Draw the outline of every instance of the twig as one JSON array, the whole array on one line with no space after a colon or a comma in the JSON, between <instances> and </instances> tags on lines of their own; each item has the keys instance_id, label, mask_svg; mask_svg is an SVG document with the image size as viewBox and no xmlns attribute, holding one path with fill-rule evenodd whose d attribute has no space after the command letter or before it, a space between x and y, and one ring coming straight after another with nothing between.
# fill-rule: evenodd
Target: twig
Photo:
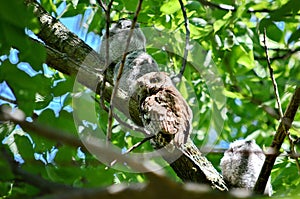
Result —
<instances>
[{"instance_id":1,"label":"twig","mask_svg":"<svg viewBox=\"0 0 300 199\"><path fill-rule=\"evenodd\" d=\"M155 135L152 136L148 137L147 137L142 140L143 141L138 142L128 149L124 154L128 154L129 153L143 144L147 141L155 137Z\"/></svg>"},{"instance_id":2,"label":"twig","mask_svg":"<svg viewBox=\"0 0 300 199\"><path fill-rule=\"evenodd\" d=\"M37 175L32 174L24 170L13 160L12 155L8 154L8 152L4 147L4 145L0 145L0 151L4 157L4 160L6 160L11 170L14 174L16 176L20 177L26 182L34 186L39 188L43 193L56 193L75 190L79 190L79 188L72 187L67 185L49 181L44 179L41 177Z\"/></svg>"},{"instance_id":3,"label":"twig","mask_svg":"<svg viewBox=\"0 0 300 199\"><path fill-rule=\"evenodd\" d=\"M297 87L285 112L283 118L284 118L280 123L275 135L274 136L270 149L266 154L266 158L260 174L254 188L254 192L258 194L262 194L263 193L272 169L276 159L280 152L279 152L282 144L286 136L286 134L285 130L289 130L293 121L300 104L300 87Z\"/></svg>"},{"instance_id":4,"label":"twig","mask_svg":"<svg viewBox=\"0 0 300 199\"><path fill-rule=\"evenodd\" d=\"M279 49L281 48L273 49L268 49L276 52L277 52L277 56L269 57L269 59L273 61L275 60L286 59L293 55L294 54L300 51L300 47L294 49L293 50L289 49ZM263 60L267 59L265 57L261 57L255 56L255 60ZM280 50L282 52L286 52L285 54L279 55Z\"/></svg>"},{"instance_id":5,"label":"twig","mask_svg":"<svg viewBox=\"0 0 300 199\"><path fill-rule=\"evenodd\" d=\"M19 109L14 109L14 113L12 113L12 109L9 107L1 107L0 112L0 120L5 121L10 121L16 124L19 124L23 129L27 131L31 131L39 135L47 138L53 140L59 141L66 144L71 145L69 146L79 147L83 148L83 150L87 151L85 147L80 140L69 133L40 124L36 122L28 122L24 119L19 118L21 117L16 118L15 113L16 111L18 115L20 115L25 114Z\"/></svg>"},{"instance_id":6,"label":"twig","mask_svg":"<svg viewBox=\"0 0 300 199\"><path fill-rule=\"evenodd\" d=\"M133 125L126 123L128 122L123 121L118 115L113 113L113 117L118 121L118 123L125 127L129 129L143 133L145 135L149 135L149 133L142 127L140 127L136 125L132 124ZM100 103L100 101L94 97L92 96L93 99L98 103ZM104 111L108 112L109 110L109 109L105 107Z\"/></svg>"},{"instance_id":7,"label":"twig","mask_svg":"<svg viewBox=\"0 0 300 199\"><path fill-rule=\"evenodd\" d=\"M270 63L266 41L266 31L264 28L264 45L267 61L268 66L273 85L277 103L279 108L280 122L279 126L273 139L273 141L268 152L267 152L265 161L262 168L259 176L254 188L254 192L258 194L263 194L269 177L274 164L276 159L280 152L279 151L284 140L287 134L289 134L288 131L291 126L300 103L300 87L296 88L296 90L286 110L286 111L283 115L280 101L278 91L277 85L275 79L273 75L273 70ZM289 140L291 142L290 137Z\"/></svg>"},{"instance_id":8,"label":"twig","mask_svg":"<svg viewBox=\"0 0 300 199\"><path fill-rule=\"evenodd\" d=\"M186 10L182 1L183 0L179 0L179 1L181 8L184 19L184 23L186 31L185 47L184 52L184 56L182 62L182 66L179 74L178 75L179 81L180 81L182 77L186 67L188 53L190 36L189 23L188 18L186 12Z\"/></svg>"},{"instance_id":9,"label":"twig","mask_svg":"<svg viewBox=\"0 0 300 199\"><path fill-rule=\"evenodd\" d=\"M203 0L199 0L200 3L204 5L209 6L209 7L214 9L214 8L226 11L236 11L236 8L234 6L222 4L217 4L209 1Z\"/></svg>"},{"instance_id":10,"label":"twig","mask_svg":"<svg viewBox=\"0 0 300 199\"><path fill-rule=\"evenodd\" d=\"M143 141L138 142L128 149L127 149L125 153L122 154L124 155L129 154L131 152L135 149L142 145L143 144L147 141L155 137L155 135L149 137L147 137L142 140ZM116 158L115 160L112 161L110 165L111 166L115 165L117 162Z\"/></svg>"},{"instance_id":11,"label":"twig","mask_svg":"<svg viewBox=\"0 0 300 199\"><path fill-rule=\"evenodd\" d=\"M107 8L105 3L101 0L97 0L97 1L100 6L104 11L105 13L107 10Z\"/></svg>"},{"instance_id":12,"label":"twig","mask_svg":"<svg viewBox=\"0 0 300 199\"><path fill-rule=\"evenodd\" d=\"M266 30L264 27L264 46L267 60L267 64L269 69L270 74L270 78L271 78L274 89L276 101L278 106L280 119L281 121L284 119L283 116L282 106L281 105L279 93L277 84L274 76L274 72L271 66L270 60L269 58L267 45L266 36ZM288 130L284 128L286 127L284 125L283 127L285 132L288 138L290 145L292 155L294 155L296 154L294 144L291 136ZM295 158L295 161L298 169L298 173L300 173L300 166L298 158Z\"/></svg>"},{"instance_id":13,"label":"twig","mask_svg":"<svg viewBox=\"0 0 300 199\"><path fill-rule=\"evenodd\" d=\"M12 100L3 96L0 95L0 100L2 100L13 104L17 104L17 101L16 100Z\"/></svg>"},{"instance_id":14,"label":"twig","mask_svg":"<svg viewBox=\"0 0 300 199\"><path fill-rule=\"evenodd\" d=\"M283 114L281 105L280 100L277 84L274 77L273 70L270 63L270 59L268 54L268 50L266 40L266 29L264 29L264 46L267 60L267 64L269 69L270 75L274 89L277 104L279 108L280 124L280 125L273 140L273 142L271 146L271 149L273 149L273 154L267 154L265 162L262 169L258 180L255 186L254 191L257 193L263 193L268 177L270 174L275 161L282 143L286 135L288 135L289 143L290 141L292 155L295 155L294 145L289 133L288 130L290 127L299 105L300 98L296 95L299 91L300 89L298 88L297 88L295 93L292 98L291 102L284 116ZM300 166L299 162L297 158L295 158L297 167L299 172ZM290 110L290 106L293 102L296 103L294 109ZM285 115L290 114L290 118ZM294 111L291 114L290 111Z\"/></svg>"},{"instance_id":15,"label":"twig","mask_svg":"<svg viewBox=\"0 0 300 199\"><path fill-rule=\"evenodd\" d=\"M268 70L269 68L270 77L272 81L273 86L275 94L276 101L278 106L280 119L284 118L283 117L283 114L281 105L279 93L276 81L274 77L274 72L271 66L270 59L268 54L268 50L266 38L266 30L264 27L264 35L263 33L264 39L264 45L265 51L267 62Z\"/></svg>"},{"instance_id":16,"label":"twig","mask_svg":"<svg viewBox=\"0 0 300 199\"><path fill-rule=\"evenodd\" d=\"M28 122L24 119L16 119L16 118L11 111L12 109L8 107L4 108L0 109L0 120L6 121L10 121L21 126L25 130L47 138L52 140L61 142L70 146L81 147L83 151L87 151L87 149L93 149L95 154L104 154L106 159L114 158L121 162L125 162L131 168L136 171L145 172L151 172L151 167L147 167L146 164L139 162L132 158L125 156L109 147L102 144L102 140L98 139L92 139L87 142L86 141L84 146L81 141L76 137L69 133L56 129L49 127L45 127L45 125L40 124L36 122ZM14 109L14 111L23 112L19 109ZM149 173L146 175L152 176L154 173ZM146 163L151 166L151 161Z\"/></svg>"},{"instance_id":17,"label":"twig","mask_svg":"<svg viewBox=\"0 0 300 199\"><path fill-rule=\"evenodd\" d=\"M133 33L137 19L138 16L141 9L142 4L143 0L139 0L131 26L128 37L126 43L125 49L123 54L119 70L117 76L114 88L113 89L110 102L109 115L108 119L107 138L108 143L112 137L108 135L111 135L112 129L113 110L114 106L113 105L113 99L115 98L118 88L121 77L123 70L127 53Z\"/></svg>"},{"instance_id":18,"label":"twig","mask_svg":"<svg viewBox=\"0 0 300 199\"><path fill-rule=\"evenodd\" d=\"M100 85L100 91L99 93L101 98L100 99L100 105L105 111L107 108L104 103L103 93L105 89L106 80L107 72L107 68L109 64L109 46L110 48L109 40L110 34L109 36L110 18L110 13L112 5L112 4L114 0L110 0L110 1L107 7L106 7L102 1L103 0L99 0L100 5L103 9L105 11L106 21L106 41L105 46L106 44L105 55L105 63L104 74L103 79ZM111 134L107 133L107 141L110 141L111 139Z\"/></svg>"}]
</instances>

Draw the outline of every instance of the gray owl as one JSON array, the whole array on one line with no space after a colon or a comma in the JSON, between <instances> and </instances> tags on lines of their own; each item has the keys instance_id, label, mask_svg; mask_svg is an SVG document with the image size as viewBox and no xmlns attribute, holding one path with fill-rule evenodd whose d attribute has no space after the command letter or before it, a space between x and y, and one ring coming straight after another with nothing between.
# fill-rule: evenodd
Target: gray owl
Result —
<instances>
[{"instance_id":1,"label":"gray owl","mask_svg":"<svg viewBox=\"0 0 300 199\"><path fill-rule=\"evenodd\" d=\"M259 175L265 159L265 156L262 150L255 142L255 140L248 140L250 141L242 140L237 140L230 144L229 149L225 152L223 157L221 160L221 167L223 176L226 183L232 188L245 188L251 190L253 190L254 187ZM265 194L272 195L272 187L269 179L265 190Z\"/></svg>"},{"instance_id":2,"label":"gray owl","mask_svg":"<svg viewBox=\"0 0 300 199\"><path fill-rule=\"evenodd\" d=\"M113 25L109 31L109 40L108 38L109 46L109 61L108 66L112 63L117 63L121 58L125 50L127 40L130 30L132 24L131 20L125 19L120 19L117 23ZM128 50L128 53L139 50L145 50L146 41L145 37L143 33L140 29L138 24L136 24L133 34L131 38ZM102 40L101 46L100 49L100 57L103 62L106 60L106 43L107 39L105 35Z\"/></svg>"},{"instance_id":3,"label":"gray owl","mask_svg":"<svg viewBox=\"0 0 300 199\"><path fill-rule=\"evenodd\" d=\"M156 62L150 55L145 52L141 50L139 50L131 53L127 55L125 61L123 70L122 75L120 81L119 88L128 93L128 97L130 97L135 90L137 82L137 79L149 72L157 72L159 71L158 66ZM116 65L114 72L114 80L115 82L118 72L119 68L121 64L119 61Z\"/></svg>"}]
</instances>

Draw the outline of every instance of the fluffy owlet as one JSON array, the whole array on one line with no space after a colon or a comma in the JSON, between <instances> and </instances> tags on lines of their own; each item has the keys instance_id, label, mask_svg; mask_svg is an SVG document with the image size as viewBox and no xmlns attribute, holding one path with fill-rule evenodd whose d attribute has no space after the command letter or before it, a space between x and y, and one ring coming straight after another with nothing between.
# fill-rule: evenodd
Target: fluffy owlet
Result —
<instances>
[{"instance_id":1,"label":"fluffy owlet","mask_svg":"<svg viewBox=\"0 0 300 199\"><path fill-rule=\"evenodd\" d=\"M127 55L125 61L123 70L122 75L120 81L119 88L120 88L128 93L128 96L131 96L133 92L135 92L136 85L137 83L137 79L149 72L157 72L159 71L158 66L156 62L150 55L145 52L141 50L139 50L131 53ZM114 79L115 81L118 73L118 71L121 64L120 62L116 64L114 71Z\"/></svg>"},{"instance_id":2,"label":"fluffy owlet","mask_svg":"<svg viewBox=\"0 0 300 199\"><path fill-rule=\"evenodd\" d=\"M248 140L250 141L242 140L238 140L230 144L229 149L225 152L223 157L221 160L221 164L222 172L224 179L228 185L232 188L245 188L251 190L253 190L254 187L259 175L265 159L265 156L262 150L255 142L255 140ZM269 179L265 190L265 194L272 195L272 187Z\"/></svg>"},{"instance_id":3,"label":"fluffy owlet","mask_svg":"<svg viewBox=\"0 0 300 199\"><path fill-rule=\"evenodd\" d=\"M125 50L127 40L130 30L132 23L132 21L127 19L120 19L117 23L113 25L111 29L109 31L109 61L108 66L112 63L116 63L119 61L123 54ZM138 24L136 24L130 42L128 50L128 53L139 50L145 50L146 41L145 37L143 33L140 29ZM102 41L100 49L100 54L101 60L105 61L107 55L106 54L106 43L107 39L105 35L102 40Z\"/></svg>"}]
</instances>

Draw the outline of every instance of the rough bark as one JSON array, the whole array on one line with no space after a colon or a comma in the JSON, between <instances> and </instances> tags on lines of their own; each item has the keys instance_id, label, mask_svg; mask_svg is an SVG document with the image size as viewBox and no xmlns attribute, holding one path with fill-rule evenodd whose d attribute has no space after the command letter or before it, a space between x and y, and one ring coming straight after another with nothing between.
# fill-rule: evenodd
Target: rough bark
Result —
<instances>
[{"instance_id":1,"label":"rough bark","mask_svg":"<svg viewBox=\"0 0 300 199\"><path fill-rule=\"evenodd\" d=\"M103 66L104 61L100 59L100 55L81 40L74 34L69 31L66 27L53 17L48 14L39 4L32 0L25 0L28 6L32 5L35 6L35 14L40 22L41 30L38 34L38 36L45 44L47 51L47 58L46 63L51 67L69 75L77 75L80 70L80 76L78 76L79 82L91 89L97 92L95 89L98 83L102 81L103 77ZM203 177L201 170L195 170L195 164L189 158L183 155L171 165L174 170L183 181L203 183L207 182ZM136 95L131 96L129 107L124 106L124 98L117 96L115 107L125 114L130 112L130 115L126 115L131 118L136 125L143 126L139 116L138 100ZM108 69L106 88L103 94L105 100L110 101L111 92L113 87L113 71Z\"/></svg>"},{"instance_id":2,"label":"rough bark","mask_svg":"<svg viewBox=\"0 0 300 199\"><path fill-rule=\"evenodd\" d=\"M80 83L91 89L95 89L95 84L103 79L102 69L103 61L95 51L76 36L57 20L46 12L39 4L32 0L25 0L25 4L35 6L35 13L41 24L41 30L38 35L38 36L45 44L47 51L47 58L46 63L50 66L68 75L76 75L79 70L83 71L82 75L79 79ZM300 97L300 90L298 87L285 114L284 120L280 124L271 147L278 153L282 143L286 135L283 129L283 125L287 129L289 129L299 105ZM171 165L175 171L184 181L201 182L202 175L194 171L193 167L193 163L188 160L185 156L182 156ZM264 179L268 179L271 170L277 156L276 152L267 156L261 175L257 183L255 190L259 192L264 190ZM137 100L133 98L131 101L130 108L132 113L131 118L137 125L141 125L142 123L139 116ZM113 87L112 78L113 76L112 71L108 71L108 83L106 84L106 88L102 96L108 101L110 100L111 92ZM114 106L126 114L128 111L122 111L124 107L122 103L122 99L117 99L121 103ZM106 193L109 197L114 198L114 196L120 198L121 195L128 192L127 191L113 195ZM143 191L132 194L136 194L140 197L144 197L146 195ZM196 193L198 197L205 196L200 194ZM224 193L221 197L223 198L228 195ZM167 189L165 189L160 192L164 193ZM174 197L179 196L175 194ZM196 198L194 196L190 198ZM95 70L97 68L100 70ZM82 194L86 195L87 193Z\"/></svg>"},{"instance_id":3,"label":"rough bark","mask_svg":"<svg viewBox=\"0 0 300 199\"><path fill-rule=\"evenodd\" d=\"M269 149L266 154L266 158L262 168L261 172L254 188L254 192L261 194L264 192L268 179L270 175L276 159L280 153L280 149L283 142L287 134L287 132L290 128L291 126L300 104L300 87L297 87L287 108L284 114L282 121L281 121L274 137L271 145Z\"/></svg>"}]
</instances>

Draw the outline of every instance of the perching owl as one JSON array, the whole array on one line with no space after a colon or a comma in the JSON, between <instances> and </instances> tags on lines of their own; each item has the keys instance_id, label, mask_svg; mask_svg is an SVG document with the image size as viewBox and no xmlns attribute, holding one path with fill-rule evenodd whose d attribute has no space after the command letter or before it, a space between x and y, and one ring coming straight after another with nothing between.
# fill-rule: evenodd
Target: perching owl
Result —
<instances>
[{"instance_id":1,"label":"perching owl","mask_svg":"<svg viewBox=\"0 0 300 199\"><path fill-rule=\"evenodd\" d=\"M156 62L150 55L145 52L141 50L139 50L131 53L127 55L125 61L120 81L119 88L127 92L129 97L130 97L135 90L137 82L137 79L146 74L150 72L157 72L159 71L158 66ZM121 63L121 62L118 62L115 67L114 74L114 80L115 82Z\"/></svg>"},{"instance_id":2,"label":"perching owl","mask_svg":"<svg viewBox=\"0 0 300 199\"><path fill-rule=\"evenodd\" d=\"M117 23L113 25L111 29L109 31L109 59L108 66L112 63L117 63L121 58L124 53L126 46L127 41L130 30L131 29L132 21L127 19L120 19ZM139 50L145 50L146 41L145 37L143 33L140 29L138 24L136 24L131 38L128 50L128 53ZM105 61L107 56L106 53L106 43L107 39L105 34L102 40L102 41L100 49L100 57L103 62Z\"/></svg>"},{"instance_id":3,"label":"perching owl","mask_svg":"<svg viewBox=\"0 0 300 199\"><path fill-rule=\"evenodd\" d=\"M137 80L137 91L141 97L145 97L144 99L140 99L140 111L143 123L145 128L150 132L154 134L160 133L174 136L173 140L175 145L179 146L187 142L191 132L192 112L187 103L180 93L173 84L170 78L166 73L162 72L152 72L144 75Z\"/></svg>"},{"instance_id":4,"label":"perching owl","mask_svg":"<svg viewBox=\"0 0 300 199\"><path fill-rule=\"evenodd\" d=\"M176 148L172 147L171 153L178 149L181 152L186 164L193 164L194 170L190 172L198 172L202 177L200 182L209 184L213 187L223 191L227 189L222 177L213 166L209 160L204 156L202 154L190 138L190 134L192 129L191 120L192 122L192 111L183 97L173 84L171 79L165 72L151 72L140 77L137 81L137 86L136 90L138 93L140 105L140 112L144 126L148 132L150 132L156 136L152 140L152 144L155 149L166 147L169 143Z\"/></svg>"},{"instance_id":5,"label":"perching owl","mask_svg":"<svg viewBox=\"0 0 300 199\"><path fill-rule=\"evenodd\" d=\"M221 167L223 176L226 183L232 188L245 188L251 190L253 190L254 187L259 175L265 159L265 156L262 150L255 142L255 140L248 140L250 141L242 140L237 140L230 144L229 149L225 152L223 157L221 160ZM265 190L265 194L272 195L272 187L270 181L270 177Z\"/></svg>"}]
</instances>

